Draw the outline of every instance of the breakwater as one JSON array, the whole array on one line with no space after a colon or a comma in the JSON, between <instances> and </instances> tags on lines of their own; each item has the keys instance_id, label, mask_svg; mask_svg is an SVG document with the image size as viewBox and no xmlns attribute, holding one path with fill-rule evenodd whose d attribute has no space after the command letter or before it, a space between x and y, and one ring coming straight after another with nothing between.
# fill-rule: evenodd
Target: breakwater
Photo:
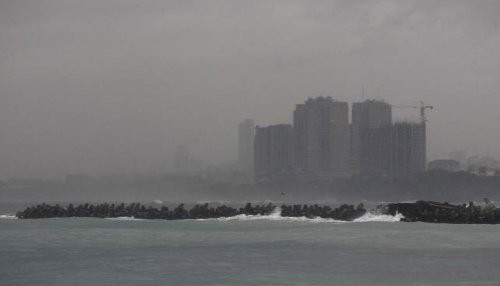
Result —
<instances>
[{"instance_id":1,"label":"breakwater","mask_svg":"<svg viewBox=\"0 0 500 286\"><path fill-rule=\"evenodd\" d=\"M472 202L465 204L458 205L452 204L446 202L444 203L429 201L419 201L412 203L391 203L381 207L381 212L385 214L392 215L400 214L405 217L400 221L413 222L444 223L455 224L500 224L500 209L493 205L489 200L485 199L485 206L476 205Z\"/></svg>"},{"instance_id":2,"label":"breakwater","mask_svg":"<svg viewBox=\"0 0 500 286\"><path fill-rule=\"evenodd\" d=\"M84 217L107 218L129 217L140 219L159 219L170 220L227 218L241 215L256 216L266 216L274 213L279 207L279 215L283 217L296 217L332 219L342 221L352 221L364 216L367 212L362 203L356 206L344 204L334 208L324 205L304 205L298 204L277 206L271 203L261 205L248 203L242 207L237 208L225 205L211 206L207 203L203 204L196 204L190 208L186 208L185 204L180 204L172 209L165 206L157 208L139 203L121 204L106 203L98 204L87 204L76 205L70 204L66 206L43 204L32 206L16 213L17 217L21 219L31 219L69 217ZM482 206L471 203L465 204L454 204L429 201L419 201L410 203L390 203L378 206L375 210L370 210L370 213L382 215L397 216L401 217L401 221L410 222L444 223L457 224L500 224L500 209L488 201Z\"/></svg>"},{"instance_id":3,"label":"breakwater","mask_svg":"<svg viewBox=\"0 0 500 286\"><path fill-rule=\"evenodd\" d=\"M208 204L196 204L191 209L186 209L183 203L172 209L165 206L158 208L137 203L125 204L114 204L104 203L102 204L81 204L76 206L72 204L66 206L56 205L41 204L29 207L16 213L16 216L21 219L33 219L67 217L86 217L105 218L128 217L143 219L162 219L169 220L192 219L207 219L214 218L231 217L239 215L269 215L274 212L277 206L271 203L262 205L254 205L247 203L244 207L236 208L224 205L213 207ZM362 203L356 206L344 204L336 208L327 206L316 205L280 205L281 216L286 217L299 217L314 218L319 217L347 221L352 221L364 215L367 212Z\"/></svg>"}]
</instances>

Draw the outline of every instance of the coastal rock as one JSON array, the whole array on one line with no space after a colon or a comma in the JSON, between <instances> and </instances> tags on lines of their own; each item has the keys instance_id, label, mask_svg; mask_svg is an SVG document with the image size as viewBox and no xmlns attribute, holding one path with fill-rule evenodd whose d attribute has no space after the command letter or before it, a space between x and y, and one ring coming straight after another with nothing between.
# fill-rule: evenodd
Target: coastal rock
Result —
<instances>
[{"instance_id":1,"label":"coastal rock","mask_svg":"<svg viewBox=\"0 0 500 286\"><path fill-rule=\"evenodd\" d=\"M17 217L23 219L32 219L66 217L87 217L104 218L131 217L143 219L164 219L169 220L192 219L203 219L227 217L231 217L239 215L256 216L271 215L278 207L270 203L263 205L253 205L249 203L238 209L224 205L213 207L206 203L194 205L191 209L187 210L184 204L180 204L172 210L163 205L160 209L150 206L146 206L139 203L123 204L104 203L102 204L81 204L75 207L73 204L63 207L58 204L54 205L42 204L26 208L26 209L17 213ZM280 215L286 217L327 218L346 221L352 221L364 215L367 212L362 203L356 207L344 204L336 208L316 205L282 205Z\"/></svg>"},{"instance_id":2,"label":"coastal rock","mask_svg":"<svg viewBox=\"0 0 500 286\"><path fill-rule=\"evenodd\" d=\"M444 202L444 203L429 201L419 201L412 203L391 203L382 207L382 211L384 214L395 215L399 213L405 217L401 221L414 222L447 223L454 224L496 224L500 223L500 209L496 207L488 201L487 202L486 206L475 206L471 201L469 204L455 205Z\"/></svg>"}]
</instances>

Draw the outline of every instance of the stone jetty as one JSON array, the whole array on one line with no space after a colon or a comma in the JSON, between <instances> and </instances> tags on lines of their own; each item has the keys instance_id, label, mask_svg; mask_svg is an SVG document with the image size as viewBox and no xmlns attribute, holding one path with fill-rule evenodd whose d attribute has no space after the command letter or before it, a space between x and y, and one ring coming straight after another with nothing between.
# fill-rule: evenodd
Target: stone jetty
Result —
<instances>
[{"instance_id":1,"label":"stone jetty","mask_svg":"<svg viewBox=\"0 0 500 286\"><path fill-rule=\"evenodd\" d=\"M305 204L285 205L277 206L271 203L261 205L248 203L242 207L237 208L224 205L212 206L207 203L194 205L188 209L183 203L171 208L164 206L158 208L140 203L120 204L109 203L95 204L87 204L76 205L70 204L66 206L43 204L32 206L18 212L16 216L21 219L60 218L65 217L85 217L104 218L131 217L141 219L159 219L170 220L193 219L205 219L229 217L240 215L264 216L274 214L279 209L279 216L286 217L324 218L345 221L352 221L365 215L367 211L363 204L355 205L344 204L335 208L318 204L310 205ZM402 221L407 222L416 222L462 224L500 224L500 209L493 205L489 200L485 199L485 205L476 205L471 202L467 204L454 204L429 201L420 201L408 203L390 203L382 205L371 211L378 214L395 216L399 214L403 216Z\"/></svg>"},{"instance_id":2,"label":"stone jetty","mask_svg":"<svg viewBox=\"0 0 500 286\"><path fill-rule=\"evenodd\" d=\"M41 204L29 207L22 211L17 212L16 216L21 219L59 218L66 217L86 217L105 218L128 217L143 219L162 219L169 220L192 219L207 219L214 218L231 217L239 215L271 215L278 207L270 203L262 205L254 205L247 203L244 207L236 208L224 205L214 207L207 204L197 204L187 210L184 204L180 204L176 207L171 209L166 206L159 208L148 206L139 203L123 204L125 203L117 204L108 203L98 204L87 204L76 205L70 204L66 206L56 205ZM351 221L364 215L367 211L362 204L356 206L344 204L336 208L314 204L315 205L280 205L280 215L284 217L301 217L314 218L318 217L339 220Z\"/></svg>"},{"instance_id":3,"label":"stone jetty","mask_svg":"<svg viewBox=\"0 0 500 286\"><path fill-rule=\"evenodd\" d=\"M485 203L483 206L475 205L472 201L467 204L456 205L445 202L444 203L429 201L419 201L412 203L391 203L380 207L382 213L392 215L400 214L405 217L401 221L412 222L445 223L454 224L496 224L500 223L500 208L498 208L487 199L485 199Z\"/></svg>"}]
</instances>

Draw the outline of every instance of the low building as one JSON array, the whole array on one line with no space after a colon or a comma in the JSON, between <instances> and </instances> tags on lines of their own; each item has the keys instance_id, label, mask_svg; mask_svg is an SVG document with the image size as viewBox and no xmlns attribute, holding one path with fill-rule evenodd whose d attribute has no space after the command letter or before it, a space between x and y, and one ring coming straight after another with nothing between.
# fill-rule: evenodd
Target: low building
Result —
<instances>
[{"instance_id":1,"label":"low building","mask_svg":"<svg viewBox=\"0 0 500 286\"><path fill-rule=\"evenodd\" d=\"M454 160L446 159L442 159L438 160L435 160L428 163L428 169L430 170L434 170L438 169L447 171L454 172L460 171L461 167L460 162Z\"/></svg>"}]
</instances>

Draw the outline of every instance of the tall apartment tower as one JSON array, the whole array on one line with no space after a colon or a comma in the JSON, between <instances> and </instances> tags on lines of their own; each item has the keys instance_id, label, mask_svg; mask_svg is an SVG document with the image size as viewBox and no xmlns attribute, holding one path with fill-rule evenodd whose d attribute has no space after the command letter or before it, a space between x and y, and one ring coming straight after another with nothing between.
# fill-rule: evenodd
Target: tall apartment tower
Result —
<instances>
[{"instance_id":1,"label":"tall apartment tower","mask_svg":"<svg viewBox=\"0 0 500 286\"><path fill-rule=\"evenodd\" d=\"M425 122L418 123L402 122L394 123L393 130L393 161L392 165L393 171L393 176L396 178L406 177L418 173L426 171L426 126Z\"/></svg>"},{"instance_id":2,"label":"tall apartment tower","mask_svg":"<svg viewBox=\"0 0 500 286\"><path fill-rule=\"evenodd\" d=\"M391 175L391 149L392 109L391 105L382 101L372 100L368 100L358 103L353 103L352 110L351 139L351 165L353 173L365 176L387 177Z\"/></svg>"},{"instance_id":3,"label":"tall apartment tower","mask_svg":"<svg viewBox=\"0 0 500 286\"><path fill-rule=\"evenodd\" d=\"M296 166L303 175L308 179L331 179L337 177L346 177L350 175L349 160L349 152L350 132L348 116L349 112L348 103L337 101L329 97L319 97L314 99L310 98L303 104L297 104L293 116L294 129L295 133Z\"/></svg>"},{"instance_id":4,"label":"tall apartment tower","mask_svg":"<svg viewBox=\"0 0 500 286\"><path fill-rule=\"evenodd\" d=\"M254 175L253 173L254 169L254 145L255 129L255 125L254 120L250 119L244 119L238 126L238 162L240 167L244 174L247 181L253 181Z\"/></svg>"},{"instance_id":5,"label":"tall apartment tower","mask_svg":"<svg viewBox=\"0 0 500 286\"><path fill-rule=\"evenodd\" d=\"M292 174L294 163L294 139L292 126L288 124L282 124L265 127L256 127L255 144L255 181L260 182L270 180L274 180L282 178L286 178Z\"/></svg>"}]
</instances>

